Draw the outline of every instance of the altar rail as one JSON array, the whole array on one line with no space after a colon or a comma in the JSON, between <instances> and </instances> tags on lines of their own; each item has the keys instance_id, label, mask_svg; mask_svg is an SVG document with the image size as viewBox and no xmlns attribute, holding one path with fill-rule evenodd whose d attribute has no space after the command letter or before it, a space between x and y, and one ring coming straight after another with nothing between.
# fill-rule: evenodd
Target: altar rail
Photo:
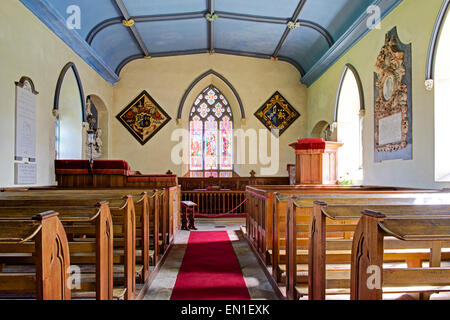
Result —
<instances>
[{"instance_id":1,"label":"altar rail","mask_svg":"<svg viewBox=\"0 0 450 320\"><path fill-rule=\"evenodd\" d=\"M216 186L222 189L245 191L246 186L255 185L289 185L289 177L261 177L251 176L249 177L211 177L205 178L183 177L178 177L178 182L181 186L182 190L187 190L204 189L210 186Z\"/></svg>"},{"instance_id":2,"label":"altar rail","mask_svg":"<svg viewBox=\"0 0 450 320\"><path fill-rule=\"evenodd\" d=\"M191 201L197 204L195 211L196 213L203 214L218 215L227 213L240 205L242 205L230 214L244 214L246 206L242 203L245 201L245 191L182 191L182 201Z\"/></svg>"}]
</instances>

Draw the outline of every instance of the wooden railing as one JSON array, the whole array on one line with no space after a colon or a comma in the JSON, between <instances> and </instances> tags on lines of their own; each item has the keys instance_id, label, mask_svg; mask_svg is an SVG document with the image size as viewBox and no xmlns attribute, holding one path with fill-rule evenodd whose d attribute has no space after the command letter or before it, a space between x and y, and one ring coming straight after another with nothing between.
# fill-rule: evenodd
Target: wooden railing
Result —
<instances>
[{"instance_id":1,"label":"wooden railing","mask_svg":"<svg viewBox=\"0 0 450 320\"><path fill-rule=\"evenodd\" d=\"M242 204L245 200L245 191L182 191L182 201L191 201L197 204L195 211L200 214L204 214L217 215L227 213L240 205L242 205L230 214L241 214L245 213L246 204Z\"/></svg>"},{"instance_id":2,"label":"wooden railing","mask_svg":"<svg viewBox=\"0 0 450 320\"><path fill-rule=\"evenodd\" d=\"M181 186L182 190L187 190L205 189L210 186L215 186L224 189L245 191L246 186L251 185L289 185L289 177L259 177L251 176L249 177L232 177L228 178L224 177L220 177L214 178L215 177L202 178L178 177L178 182Z\"/></svg>"}]
</instances>

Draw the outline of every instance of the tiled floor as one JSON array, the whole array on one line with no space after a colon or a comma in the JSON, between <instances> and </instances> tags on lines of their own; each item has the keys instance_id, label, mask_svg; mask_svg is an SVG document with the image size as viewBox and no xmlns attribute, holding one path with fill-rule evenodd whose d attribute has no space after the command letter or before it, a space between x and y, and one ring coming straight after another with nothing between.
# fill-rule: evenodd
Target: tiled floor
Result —
<instances>
[{"instance_id":1,"label":"tiled floor","mask_svg":"<svg viewBox=\"0 0 450 320\"><path fill-rule=\"evenodd\" d=\"M245 219L225 219L198 219L195 224L199 231L227 231L240 264L243 275L251 298L255 300L276 300L277 297L270 284L248 244L240 232L240 226L245 224ZM189 231L180 231L175 240L175 243L162 267L149 288L143 300L169 300L178 275L189 237Z\"/></svg>"}]
</instances>

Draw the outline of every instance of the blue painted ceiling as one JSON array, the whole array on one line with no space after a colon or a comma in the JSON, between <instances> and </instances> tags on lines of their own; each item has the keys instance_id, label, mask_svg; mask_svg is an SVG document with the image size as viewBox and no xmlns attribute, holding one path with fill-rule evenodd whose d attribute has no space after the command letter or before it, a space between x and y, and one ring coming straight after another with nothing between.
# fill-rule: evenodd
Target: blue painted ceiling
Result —
<instances>
[{"instance_id":1,"label":"blue painted ceiling","mask_svg":"<svg viewBox=\"0 0 450 320\"><path fill-rule=\"evenodd\" d=\"M314 67L336 44L366 13L367 8L374 3L381 5L385 2L392 6L402 0L20 0L101 74L111 82L116 82L122 68L130 61L147 56L156 57L210 52L278 59L292 63L303 76L311 71ZM80 7L81 28L65 31L62 26L72 13L67 10L72 4ZM212 22L205 18L208 13L217 14L217 19ZM132 19L136 23L131 27L124 26L122 21ZM300 25L294 29L288 26L291 21ZM105 77L108 72L113 76Z\"/></svg>"}]
</instances>

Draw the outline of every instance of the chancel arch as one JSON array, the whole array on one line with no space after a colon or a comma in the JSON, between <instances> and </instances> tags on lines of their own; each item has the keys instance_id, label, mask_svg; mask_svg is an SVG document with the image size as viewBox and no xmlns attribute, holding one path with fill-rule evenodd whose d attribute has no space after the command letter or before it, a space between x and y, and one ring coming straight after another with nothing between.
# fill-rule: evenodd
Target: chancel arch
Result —
<instances>
[{"instance_id":1,"label":"chancel arch","mask_svg":"<svg viewBox=\"0 0 450 320\"><path fill-rule=\"evenodd\" d=\"M84 92L80 78L75 64L69 62L61 71L57 84L55 95L53 112L56 118L55 142L56 156L57 159L83 159L83 124L86 120L86 110Z\"/></svg>"},{"instance_id":2,"label":"chancel arch","mask_svg":"<svg viewBox=\"0 0 450 320\"><path fill-rule=\"evenodd\" d=\"M448 145L448 120L450 116L450 109L448 103L450 96L450 62L448 58L450 55L450 21L448 13L448 4L445 8L445 15L438 17L441 19L439 33L437 36L436 49L434 61L434 101L435 123L435 181L450 181L450 168L449 161L450 153Z\"/></svg>"},{"instance_id":3,"label":"chancel arch","mask_svg":"<svg viewBox=\"0 0 450 320\"><path fill-rule=\"evenodd\" d=\"M364 114L364 99L362 85L358 74L355 68L350 65L346 65L342 74L340 81L336 98L334 124L336 132L335 133L338 141L344 143L338 152L338 178L345 183L361 183L363 179L363 166L362 127L362 117Z\"/></svg>"}]
</instances>

